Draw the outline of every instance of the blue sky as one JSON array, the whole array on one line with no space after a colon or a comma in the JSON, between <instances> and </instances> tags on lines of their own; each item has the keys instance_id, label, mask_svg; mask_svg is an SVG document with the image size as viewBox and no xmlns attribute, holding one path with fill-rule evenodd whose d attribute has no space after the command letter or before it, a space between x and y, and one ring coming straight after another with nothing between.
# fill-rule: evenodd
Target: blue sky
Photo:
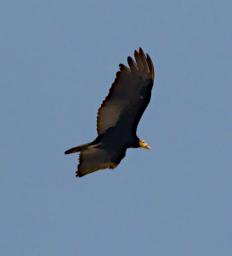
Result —
<instances>
[{"instance_id":1,"label":"blue sky","mask_svg":"<svg viewBox=\"0 0 232 256\"><path fill-rule=\"evenodd\" d=\"M232 212L231 197L232 163L231 159L232 127L231 102L232 86L232 30L231 1L202 0L98 1L50 0L12 1L0 2L0 86L0 114L1 118L0 177L0 254L5 256L12 255L28 256L51 255L62 256L117 255L157 255L161 256L232 255ZM63 152L72 146L91 141L96 135L96 112L111 86L119 63L125 63L127 56L140 46L149 53L155 63L156 79L151 102L140 123L138 134L152 145L152 151L129 150L126 157L116 170L98 172L79 179L75 179L77 156L64 156Z\"/></svg>"}]
</instances>

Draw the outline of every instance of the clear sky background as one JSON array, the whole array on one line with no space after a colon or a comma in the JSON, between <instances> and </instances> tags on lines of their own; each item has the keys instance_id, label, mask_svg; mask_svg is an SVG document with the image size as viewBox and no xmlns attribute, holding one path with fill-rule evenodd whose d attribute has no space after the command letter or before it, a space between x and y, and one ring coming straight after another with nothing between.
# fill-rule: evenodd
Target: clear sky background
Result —
<instances>
[{"instance_id":1,"label":"clear sky background","mask_svg":"<svg viewBox=\"0 0 232 256\"><path fill-rule=\"evenodd\" d=\"M232 1L200 0L87 1L23 0L19 1L3 0L0 4L0 130L0 206L0 255L40 256L53 255L57 256L128 255L139 256L144 255L175 256L232 255L232 156L232 100L232 28ZM115 170L97 172L80 179L74 178L78 156L66 156L62 153L70 147L91 141L96 135L96 111L107 93L120 63L125 63L127 56L140 46L149 53L155 63L156 79L151 102L140 123L138 134L152 145L152 150L128 150L126 157Z\"/></svg>"}]
</instances>

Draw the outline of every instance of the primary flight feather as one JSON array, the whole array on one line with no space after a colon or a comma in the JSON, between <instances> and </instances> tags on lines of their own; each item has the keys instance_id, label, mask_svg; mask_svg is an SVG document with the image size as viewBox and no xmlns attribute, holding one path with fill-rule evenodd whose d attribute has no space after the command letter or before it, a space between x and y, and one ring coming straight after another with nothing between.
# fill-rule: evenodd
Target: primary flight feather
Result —
<instances>
[{"instance_id":1,"label":"primary flight feather","mask_svg":"<svg viewBox=\"0 0 232 256\"><path fill-rule=\"evenodd\" d=\"M136 133L137 127L142 115L150 101L154 78L154 69L152 61L148 54L144 54L143 50L140 48L134 52L134 60L130 57L128 57L128 67L122 64L119 65L120 69L116 74L115 80L111 87L108 95L102 103L97 114L97 131L98 135L96 139L90 143L84 144L65 151L65 154L80 152L78 168L77 167L76 176L80 177L98 170L108 168L112 169L117 166L125 155L127 148L136 148L140 147L148 149L151 147L143 140L140 140Z\"/></svg>"}]
</instances>

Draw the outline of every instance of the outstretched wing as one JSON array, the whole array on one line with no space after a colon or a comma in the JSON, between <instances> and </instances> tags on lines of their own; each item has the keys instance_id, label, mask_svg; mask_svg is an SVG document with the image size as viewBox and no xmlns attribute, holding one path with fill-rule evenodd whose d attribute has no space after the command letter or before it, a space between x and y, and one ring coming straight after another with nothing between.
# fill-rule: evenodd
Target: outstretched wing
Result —
<instances>
[{"instance_id":1,"label":"outstretched wing","mask_svg":"<svg viewBox=\"0 0 232 256\"><path fill-rule=\"evenodd\" d=\"M110 168L108 169L113 169L119 164L121 160L125 155L125 150L124 150L113 152L103 148L100 148L96 146L92 146L80 152L79 160L78 169L76 173L76 176L81 177L85 175L96 171L100 169L105 169Z\"/></svg>"},{"instance_id":2,"label":"outstretched wing","mask_svg":"<svg viewBox=\"0 0 232 256\"><path fill-rule=\"evenodd\" d=\"M120 122L120 127L126 128L135 131L140 119L150 100L154 77L154 69L153 64L149 55L145 55L142 49L140 47L139 50L134 52L135 61L130 57L128 57L128 61L129 67L122 64L119 65L120 71L117 72L115 81L114 81L107 97L106 97L98 111L97 118L97 130L98 134L102 134L109 128L115 126Z\"/></svg>"}]
</instances>

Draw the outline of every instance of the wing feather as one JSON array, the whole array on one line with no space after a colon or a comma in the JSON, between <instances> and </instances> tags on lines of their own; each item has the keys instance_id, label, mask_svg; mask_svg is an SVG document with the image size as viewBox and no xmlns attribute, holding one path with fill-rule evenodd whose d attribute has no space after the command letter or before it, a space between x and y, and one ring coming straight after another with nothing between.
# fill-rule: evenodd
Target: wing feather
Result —
<instances>
[{"instance_id":1,"label":"wing feather","mask_svg":"<svg viewBox=\"0 0 232 256\"><path fill-rule=\"evenodd\" d=\"M129 56L127 60L132 73L137 73L138 71L137 65L136 64L134 60Z\"/></svg>"},{"instance_id":2,"label":"wing feather","mask_svg":"<svg viewBox=\"0 0 232 256\"><path fill-rule=\"evenodd\" d=\"M123 64L119 64L120 70L123 71L130 72L130 69L126 66Z\"/></svg>"},{"instance_id":3,"label":"wing feather","mask_svg":"<svg viewBox=\"0 0 232 256\"><path fill-rule=\"evenodd\" d=\"M154 67L151 59L149 55L147 53L147 63L149 67L149 69L151 76L152 80L154 80L154 75L155 75L154 71Z\"/></svg>"},{"instance_id":4,"label":"wing feather","mask_svg":"<svg viewBox=\"0 0 232 256\"><path fill-rule=\"evenodd\" d=\"M139 53L135 50L134 54L137 65L139 70L144 70L145 69L144 66L142 59L139 55Z\"/></svg>"},{"instance_id":5,"label":"wing feather","mask_svg":"<svg viewBox=\"0 0 232 256\"><path fill-rule=\"evenodd\" d=\"M146 57L142 49L140 47L139 50L139 54L144 67L144 72L149 73L149 69Z\"/></svg>"}]
</instances>

